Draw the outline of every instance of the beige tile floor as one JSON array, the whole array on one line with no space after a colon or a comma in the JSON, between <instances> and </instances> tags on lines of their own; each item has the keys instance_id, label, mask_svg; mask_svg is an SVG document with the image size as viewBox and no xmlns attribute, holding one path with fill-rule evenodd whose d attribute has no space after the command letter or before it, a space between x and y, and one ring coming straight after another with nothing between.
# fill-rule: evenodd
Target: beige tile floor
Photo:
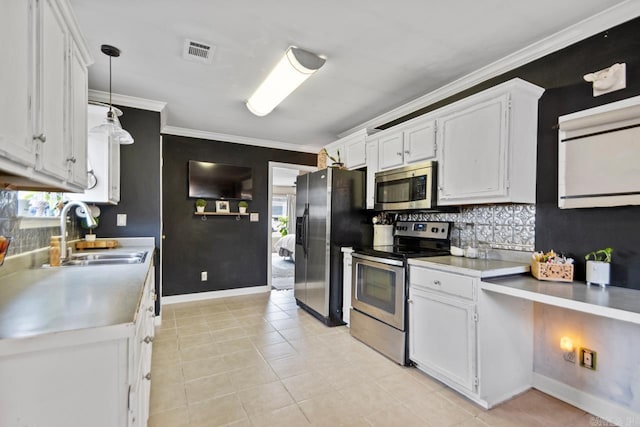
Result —
<instances>
[{"instance_id":1,"label":"beige tile floor","mask_svg":"<svg viewBox=\"0 0 640 427\"><path fill-rule=\"evenodd\" d=\"M296 306L292 291L272 291L271 293L163 306L162 325L157 331L153 347L152 380L149 427L252 426L439 426L477 427L482 426L586 426L605 423L578 409L533 389L489 411L472 404L450 389L413 368L400 367L350 336L347 327L328 328Z\"/></svg>"}]
</instances>

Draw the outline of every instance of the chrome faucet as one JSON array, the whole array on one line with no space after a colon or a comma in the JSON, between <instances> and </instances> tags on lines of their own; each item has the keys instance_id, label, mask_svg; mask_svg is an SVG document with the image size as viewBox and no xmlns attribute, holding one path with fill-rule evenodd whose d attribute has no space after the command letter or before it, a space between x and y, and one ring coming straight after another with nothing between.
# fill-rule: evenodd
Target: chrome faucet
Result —
<instances>
[{"instance_id":1,"label":"chrome faucet","mask_svg":"<svg viewBox=\"0 0 640 427\"><path fill-rule=\"evenodd\" d=\"M77 206L81 207L84 211L86 219L87 227L92 228L98 225L97 223L91 214L91 211L87 204L81 201L74 201L67 202L61 210L60 217L61 240L60 243L60 259L66 259L67 257L66 239L67 235L66 228L66 217L68 212L72 206Z\"/></svg>"}]
</instances>

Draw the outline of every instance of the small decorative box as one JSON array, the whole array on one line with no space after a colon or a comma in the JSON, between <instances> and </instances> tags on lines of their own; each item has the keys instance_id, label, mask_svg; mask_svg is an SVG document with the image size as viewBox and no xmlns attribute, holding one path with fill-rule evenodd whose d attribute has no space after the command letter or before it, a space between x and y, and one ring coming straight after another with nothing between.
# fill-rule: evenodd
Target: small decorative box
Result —
<instances>
[{"instance_id":1,"label":"small decorative box","mask_svg":"<svg viewBox=\"0 0 640 427\"><path fill-rule=\"evenodd\" d=\"M531 270L532 274L536 279L540 280L573 282L574 264L565 264L545 263L533 261L531 263Z\"/></svg>"}]
</instances>

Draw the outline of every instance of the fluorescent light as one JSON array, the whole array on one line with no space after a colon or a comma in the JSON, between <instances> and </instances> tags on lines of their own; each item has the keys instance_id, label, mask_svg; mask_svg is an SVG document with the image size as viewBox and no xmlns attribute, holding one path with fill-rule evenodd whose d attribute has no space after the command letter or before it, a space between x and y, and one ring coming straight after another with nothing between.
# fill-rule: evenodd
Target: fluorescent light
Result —
<instances>
[{"instance_id":1,"label":"fluorescent light","mask_svg":"<svg viewBox=\"0 0 640 427\"><path fill-rule=\"evenodd\" d=\"M325 63L325 59L305 50L293 46L288 48L285 54L263 82L249 99L246 104L248 109L254 114L258 116L264 116L268 114L281 102Z\"/></svg>"}]
</instances>

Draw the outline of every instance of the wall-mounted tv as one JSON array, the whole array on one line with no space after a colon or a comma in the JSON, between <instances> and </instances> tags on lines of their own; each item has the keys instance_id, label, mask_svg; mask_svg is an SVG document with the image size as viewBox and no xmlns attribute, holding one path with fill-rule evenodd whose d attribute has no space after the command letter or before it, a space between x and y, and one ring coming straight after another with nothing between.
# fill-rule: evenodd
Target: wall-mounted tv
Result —
<instances>
[{"instance_id":1,"label":"wall-mounted tv","mask_svg":"<svg viewBox=\"0 0 640 427\"><path fill-rule=\"evenodd\" d=\"M224 164L190 160L188 164L189 184L189 197L196 198L220 199L231 200L252 200L252 168L248 167Z\"/></svg>"}]
</instances>

